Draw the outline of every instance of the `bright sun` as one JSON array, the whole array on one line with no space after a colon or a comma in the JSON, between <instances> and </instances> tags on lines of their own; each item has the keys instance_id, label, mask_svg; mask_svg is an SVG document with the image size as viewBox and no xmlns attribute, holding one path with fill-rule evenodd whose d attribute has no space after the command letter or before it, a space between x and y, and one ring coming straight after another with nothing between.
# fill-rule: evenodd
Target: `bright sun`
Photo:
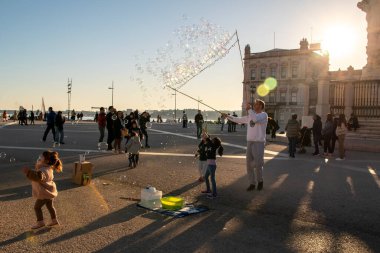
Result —
<instances>
[{"instance_id":1,"label":"bright sun","mask_svg":"<svg viewBox=\"0 0 380 253\"><path fill-rule=\"evenodd\" d=\"M347 54L351 54L354 50L356 41L356 37L354 31L350 27L344 26L340 26L332 26L327 29L324 35L324 38L322 42L322 50L328 51L331 57L336 58L343 58L347 56Z\"/></svg>"}]
</instances>

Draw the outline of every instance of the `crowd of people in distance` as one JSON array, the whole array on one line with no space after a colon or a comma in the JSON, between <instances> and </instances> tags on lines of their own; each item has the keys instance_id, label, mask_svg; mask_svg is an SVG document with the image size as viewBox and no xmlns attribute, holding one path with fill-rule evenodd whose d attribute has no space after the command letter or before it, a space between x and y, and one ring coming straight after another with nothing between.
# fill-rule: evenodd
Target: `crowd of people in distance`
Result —
<instances>
[{"instance_id":1,"label":"crowd of people in distance","mask_svg":"<svg viewBox=\"0 0 380 253\"><path fill-rule=\"evenodd\" d=\"M99 143L103 142L105 135L105 129L107 129L107 150L112 151L116 154L120 154L123 153L121 146L122 140L125 139L125 144L124 153L128 154L130 167L136 167L139 162L139 152L140 148L150 148L149 143L149 138L147 130L150 124L150 114L146 111L140 114L137 110L125 116L122 111L117 111L113 106L109 106L107 114L105 108L101 107L97 117L97 121L100 135L99 139ZM142 145L141 140L145 140L145 146Z\"/></svg>"},{"instance_id":2,"label":"crowd of people in distance","mask_svg":"<svg viewBox=\"0 0 380 253\"><path fill-rule=\"evenodd\" d=\"M332 114L326 114L326 120L323 127L321 118L318 114L313 116L313 125L311 129L314 145L314 149L313 156L322 156L328 158L332 158L335 151L336 143L338 140L338 156L336 160L345 160L345 141L346 133L352 129L355 131L360 126L357 118L353 113L347 122L345 115L341 114L337 117L334 118ZM289 157L294 158L295 156L297 144L301 146L300 154L304 150L302 146L312 142L307 140L311 136L306 132L309 130L305 127L301 128L300 122L297 119L297 114L292 114L292 116L287 123L285 128L288 141L288 145ZM320 146L323 146L323 153L320 152Z\"/></svg>"}]
</instances>

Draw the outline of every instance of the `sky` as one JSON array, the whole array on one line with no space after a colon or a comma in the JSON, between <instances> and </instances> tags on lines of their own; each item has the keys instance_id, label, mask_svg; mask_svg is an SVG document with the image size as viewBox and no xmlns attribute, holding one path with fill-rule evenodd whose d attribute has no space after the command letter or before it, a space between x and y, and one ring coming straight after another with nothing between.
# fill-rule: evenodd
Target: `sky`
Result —
<instances>
[{"instance_id":1,"label":"sky","mask_svg":"<svg viewBox=\"0 0 380 253\"><path fill-rule=\"evenodd\" d=\"M181 95L174 96L172 91L165 89L161 76L153 76L146 71L137 71L136 64L146 69L153 57L167 58L157 52L169 44L176 45L180 43L177 32L187 26L201 26L204 20L231 34L237 30L243 52L245 44L250 44L252 53L270 50L274 48L293 49L299 47L299 41L304 37L313 42L329 42L330 70L345 69L351 65L357 70L366 65L366 28L365 13L356 7L358 0L269 0L265 1L253 0L141 0L137 1L121 0L68 0L62 1L40 0L0 0L0 109L16 109L20 106L30 109L40 109L43 96L46 106L51 106L56 110L68 110L67 86L68 78L72 79L71 107L77 110L91 110L91 107L110 106L112 98L112 90L108 88L114 83L114 106L119 110L132 109L146 110L163 109L173 109L176 103L177 108L197 108L197 102ZM223 57L184 85L180 90L185 93L215 108L222 110L237 110L241 108L243 75L239 50L236 45ZM156 61L153 68L162 70L167 62L160 63ZM180 50L174 63L181 63ZM200 104L200 109L209 109Z\"/></svg>"}]
</instances>

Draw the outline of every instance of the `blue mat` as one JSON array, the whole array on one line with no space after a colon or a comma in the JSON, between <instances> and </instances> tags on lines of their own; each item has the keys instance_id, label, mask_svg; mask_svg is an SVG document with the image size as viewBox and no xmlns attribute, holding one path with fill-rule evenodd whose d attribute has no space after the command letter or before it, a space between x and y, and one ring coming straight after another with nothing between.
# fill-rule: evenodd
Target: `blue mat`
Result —
<instances>
[{"instance_id":1,"label":"blue mat","mask_svg":"<svg viewBox=\"0 0 380 253\"><path fill-rule=\"evenodd\" d=\"M170 216L177 218L180 218L194 214L201 213L209 210L209 208L207 206L199 205L196 206L192 204L186 204L184 208L181 209L176 211L161 209L154 209L143 206L138 203L137 202L137 206L151 211L165 215Z\"/></svg>"}]
</instances>

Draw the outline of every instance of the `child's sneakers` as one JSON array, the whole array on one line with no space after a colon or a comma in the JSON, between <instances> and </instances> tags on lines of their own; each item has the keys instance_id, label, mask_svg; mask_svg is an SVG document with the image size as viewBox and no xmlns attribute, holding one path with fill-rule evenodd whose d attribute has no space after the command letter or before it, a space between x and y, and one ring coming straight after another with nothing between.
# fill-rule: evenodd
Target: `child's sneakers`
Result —
<instances>
[{"instance_id":1,"label":"child's sneakers","mask_svg":"<svg viewBox=\"0 0 380 253\"><path fill-rule=\"evenodd\" d=\"M202 190L201 193L206 194L210 194L212 192L207 190Z\"/></svg>"},{"instance_id":2,"label":"child's sneakers","mask_svg":"<svg viewBox=\"0 0 380 253\"><path fill-rule=\"evenodd\" d=\"M32 226L31 229L38 229L46 226L45 225L45 224L43 220L41 221L37 221L36 225Z\"/></svg>"},{"instance_id":3,"label":"child's sneakers","mask_svg":"<svg viewBox=\"0 0 380 253\"><path fill-rule=\"evenodd\" d=\"M57 219L52 219L51 223L47 225L50 227L51 227L55 226L60 225Z\"/></svg>"},{"instance_id":4,"label":"child's sneakers","mask_svg":"<svg viewBox=\"0 0 380 253\"><path fill-rule=\"evenodd\" d=\"M204 182L205 181L204 177L200 176L202 177L199 177L198 182Z\"/></svg>"}]
</instances>

